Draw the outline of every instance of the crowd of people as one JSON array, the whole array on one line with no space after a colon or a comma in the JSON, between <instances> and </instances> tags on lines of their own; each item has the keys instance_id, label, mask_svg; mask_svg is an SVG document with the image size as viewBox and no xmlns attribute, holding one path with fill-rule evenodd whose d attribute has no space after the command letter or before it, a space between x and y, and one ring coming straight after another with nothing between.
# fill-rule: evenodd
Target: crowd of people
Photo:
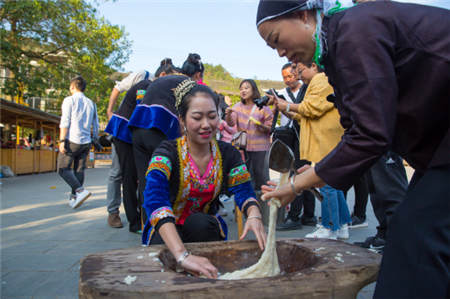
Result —
<instances>
[{"instance_id":1,"label":"crowd of people","mask_svg":"<svg viewBox=\"0 0 450 299\"><path fill-rule=\"evenodd\" d=\"M233 105L226 97L215 92L203 82L204 68L199 54L190 54L180 69L174 66L170 58L163 59L153 78L148 71L135 72L116 84L110 96L107 132L112 136L113 160L108 183L108 224L114 228L124 227L118 211L121 203L120 185L123 185L123 201L130 232L141 233L144 245L165 243L180 265L187 270L213 278L217 277L217 269L206 258L189 254L183 242L219 241L227 239L227 226L219 212L221 195L231 196L246 218L242 239L249 231L253 232L261 249L265 247L266 237L262 220L262 200L275 197L290 208L279 230L297 229L304 225L317 226L306 238L349 239L349 228L367 227L366 210L369 196L379 225L376 234L359 243L363 247L377 249L383 257L375 298L432 297L440 298L449 295L449 198L450 164L448 83L450 38L447 32L424 21L429 14L449 22L449 12L438 8L379 1L355 5L352 1L271 1L261 0L257 11L257 29L266 43L291 61L280 69L286 88L267 94L268 101L260 106L261 92L254 80L246 79L239 84L240 101ZM92 127L96 138L98 125L95 105L82 94L86 83L79 77L70 82L72 95L64 100L60 139L59 173L72 189L70 206L78 208L90 194L83 186L83 170ZM289 183L275 190L275 183L270 181L267 154L272 142L281 139L294 153L297 173L293 173ZM315 215L315 198L308 189L318 187L321 195L320 224ZM409 187L403 163L404 158L416 171ZM348 189L352 186L355 192L355 205L351 214L346 198ZM118 109L113 111L119 95L127 91ZM428 76L436 71L442 72L437 76ZM414 30L415 38L408 35Z\"/></svg>"}]
</instances>

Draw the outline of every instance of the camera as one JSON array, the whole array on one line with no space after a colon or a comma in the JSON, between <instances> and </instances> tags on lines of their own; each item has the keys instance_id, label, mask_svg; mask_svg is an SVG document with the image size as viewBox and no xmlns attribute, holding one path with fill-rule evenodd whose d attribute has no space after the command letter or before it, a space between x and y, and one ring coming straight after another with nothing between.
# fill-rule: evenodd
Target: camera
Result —
<instances>
[{"instance_id":1,"label":"camera","mask_svg":"<svg viewBox=\"0 0 450 299\"><path fill-rule=\"evenodd\" d=\"M269 96L265 95L259 99L255 99L253 100L256 105L259 109L261 109L268 104L269 100L270 100ZM265 93L267 94L275 96L279 97L277 98L285 99L283 95L279 95L275 90L276 89L271 88Z\"/></svg>"},{"instance_id":2,"label":"camera","mask_svg":"<svg viewBox=\"0 0 450 299\"><path fill-rule=\"evenodd\" d=\"M266 106L268 102L271 99L266 95L264 96L259 99L255 99L253 100L256 105L259 109L261 109L265 106Z\"/></svg>"}]
</instances>

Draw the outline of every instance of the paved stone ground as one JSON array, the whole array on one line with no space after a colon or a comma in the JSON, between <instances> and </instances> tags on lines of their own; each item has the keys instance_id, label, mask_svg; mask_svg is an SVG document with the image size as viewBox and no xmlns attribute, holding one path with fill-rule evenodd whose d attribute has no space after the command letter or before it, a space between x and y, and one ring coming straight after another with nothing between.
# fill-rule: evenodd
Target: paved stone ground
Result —
<instances>
[{"instance_id":1,"label":"paved stone ground","mask_svg":"<svg viewBox=\"0 0 450 299\"><path fill-rule=\"evenodd\" d=\"M78 298L79 263L80 259L89 254L114 249L126 248L140 244L140 236L129 232L126 225L123 229L111 229L106 222L107 214L105 203L108 168L104 167L86 170L86 187L94 194L79 208L73 211L68 205L69 188L56 173L20 176L0 179L0 205L1 275L0 298ZM375 233L376 220L369 202L367 213L369 227L351 230L350 242L362 240ZM313 227L305 227L298 230L286 232L277 232L277 237L301 238L311 231ZM236 239L237 232L232 211L232 202L226 204L228 211L227 221L230 227L230 240ZM372 298L374 283L361 290L357 299ZM353 207L354 196L351 190L348 197L350 211ZM316 204L316 215L320 215L320 205ZM123 206L121 212L122 220L126 222Z\"/></svg>"}]
</instances>

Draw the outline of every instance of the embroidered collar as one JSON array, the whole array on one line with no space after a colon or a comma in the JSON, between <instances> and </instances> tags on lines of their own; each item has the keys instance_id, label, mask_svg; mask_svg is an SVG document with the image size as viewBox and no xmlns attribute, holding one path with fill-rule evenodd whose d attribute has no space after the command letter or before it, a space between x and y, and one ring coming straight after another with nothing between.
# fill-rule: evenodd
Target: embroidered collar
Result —
<instances>
[{"instance_id":1,"label":"embroidered collar","mask_svg":"<svg viewBox=\"0 0 450 299\"><path fill-rule=\"evenodd\" d=\"M177 219L182 213L185 207L191 189L194 185L201 189L200 181L193 179L191 174L192 168L189 162L189 153L186 136L183 136L177 139L177 152L178 150L180 180L178 192L173 208L175 214ZM205 179L205 181L212 181L215 187L213 199L217 198L221 190L223 178L223 172L222 157L216 140L211 140L212 164L209 174ZM204 214L208 212L210 205L213 200L211 200L203 209Z\"/></svg>"}]
</instances>

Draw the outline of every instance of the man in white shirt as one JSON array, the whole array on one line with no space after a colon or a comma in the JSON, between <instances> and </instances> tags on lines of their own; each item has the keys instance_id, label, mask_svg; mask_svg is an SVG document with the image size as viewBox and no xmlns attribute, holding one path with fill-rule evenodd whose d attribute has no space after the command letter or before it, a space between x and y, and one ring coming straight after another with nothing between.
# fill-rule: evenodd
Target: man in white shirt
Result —
<instances>
[{"instance_id":1,"label":"man in white shirt","mask_svg":"<svg viewBox=\"0 0 450 299\"><path fill-rule=\"evenodd\" d=\"M86 161L91 145L91 127L92 129L94 138L97 138L99 126L96 105L88 98L83 93L86 86L86 82L80 75L70 81L70 88L71 96L65 98L62 105L62 112L60 124L60 133L58 163L58 173L72 189L69 204L73 209L78 208L92 194L83 187L84 177L84 170L86 167Z\"/></svg>"},{"instance_id":2,"label":"man in white shirt","mask_svg":"<svg viewBox=\"0 0 450 299\"><path fill-rule=\"evenodd\" d=\"M284 223L277 226L277 230L292 230L301 228L304 225L315 226L317 222L314 215L315 205L315 199L313 194L309 191L305 191L299 196L297 196L295 200L291 202L289 211ZM287 63L282 68L282 74L283 80L287 87L278 92L279 95L284 97L288 102L297 104L301 102L303 99L307 86L299 80L299 74L292 69L292 63ZM305 160L301 160L299 154L299 136L300 128L297 121L290 119L287 115L281 114L280 122L281 126L287 126L293 128L296 136L294 144L290 145L291 148L295 156L295 166L297 169L310 162ZM300 216L303 206L303 214L300 218Z\"/></svg>"},{"instance_id":3,"label":"man in white shirt","mask_svg":"<svg viewBox=\"0 0 450 299\"><path fill-rule=\"evenodd\" d=\"M282 76L284 82L287 87L277 91L278 94L283 96L288 102L293 103L298 103L297 98L301 89L303 82L299 78L298 74L292 71L292 63L286 63L282 68ZM280 121L280 125L283 126L288 125L292 125L292 120L287 116L281 113Z\"/></svg>"}]
</instances>

